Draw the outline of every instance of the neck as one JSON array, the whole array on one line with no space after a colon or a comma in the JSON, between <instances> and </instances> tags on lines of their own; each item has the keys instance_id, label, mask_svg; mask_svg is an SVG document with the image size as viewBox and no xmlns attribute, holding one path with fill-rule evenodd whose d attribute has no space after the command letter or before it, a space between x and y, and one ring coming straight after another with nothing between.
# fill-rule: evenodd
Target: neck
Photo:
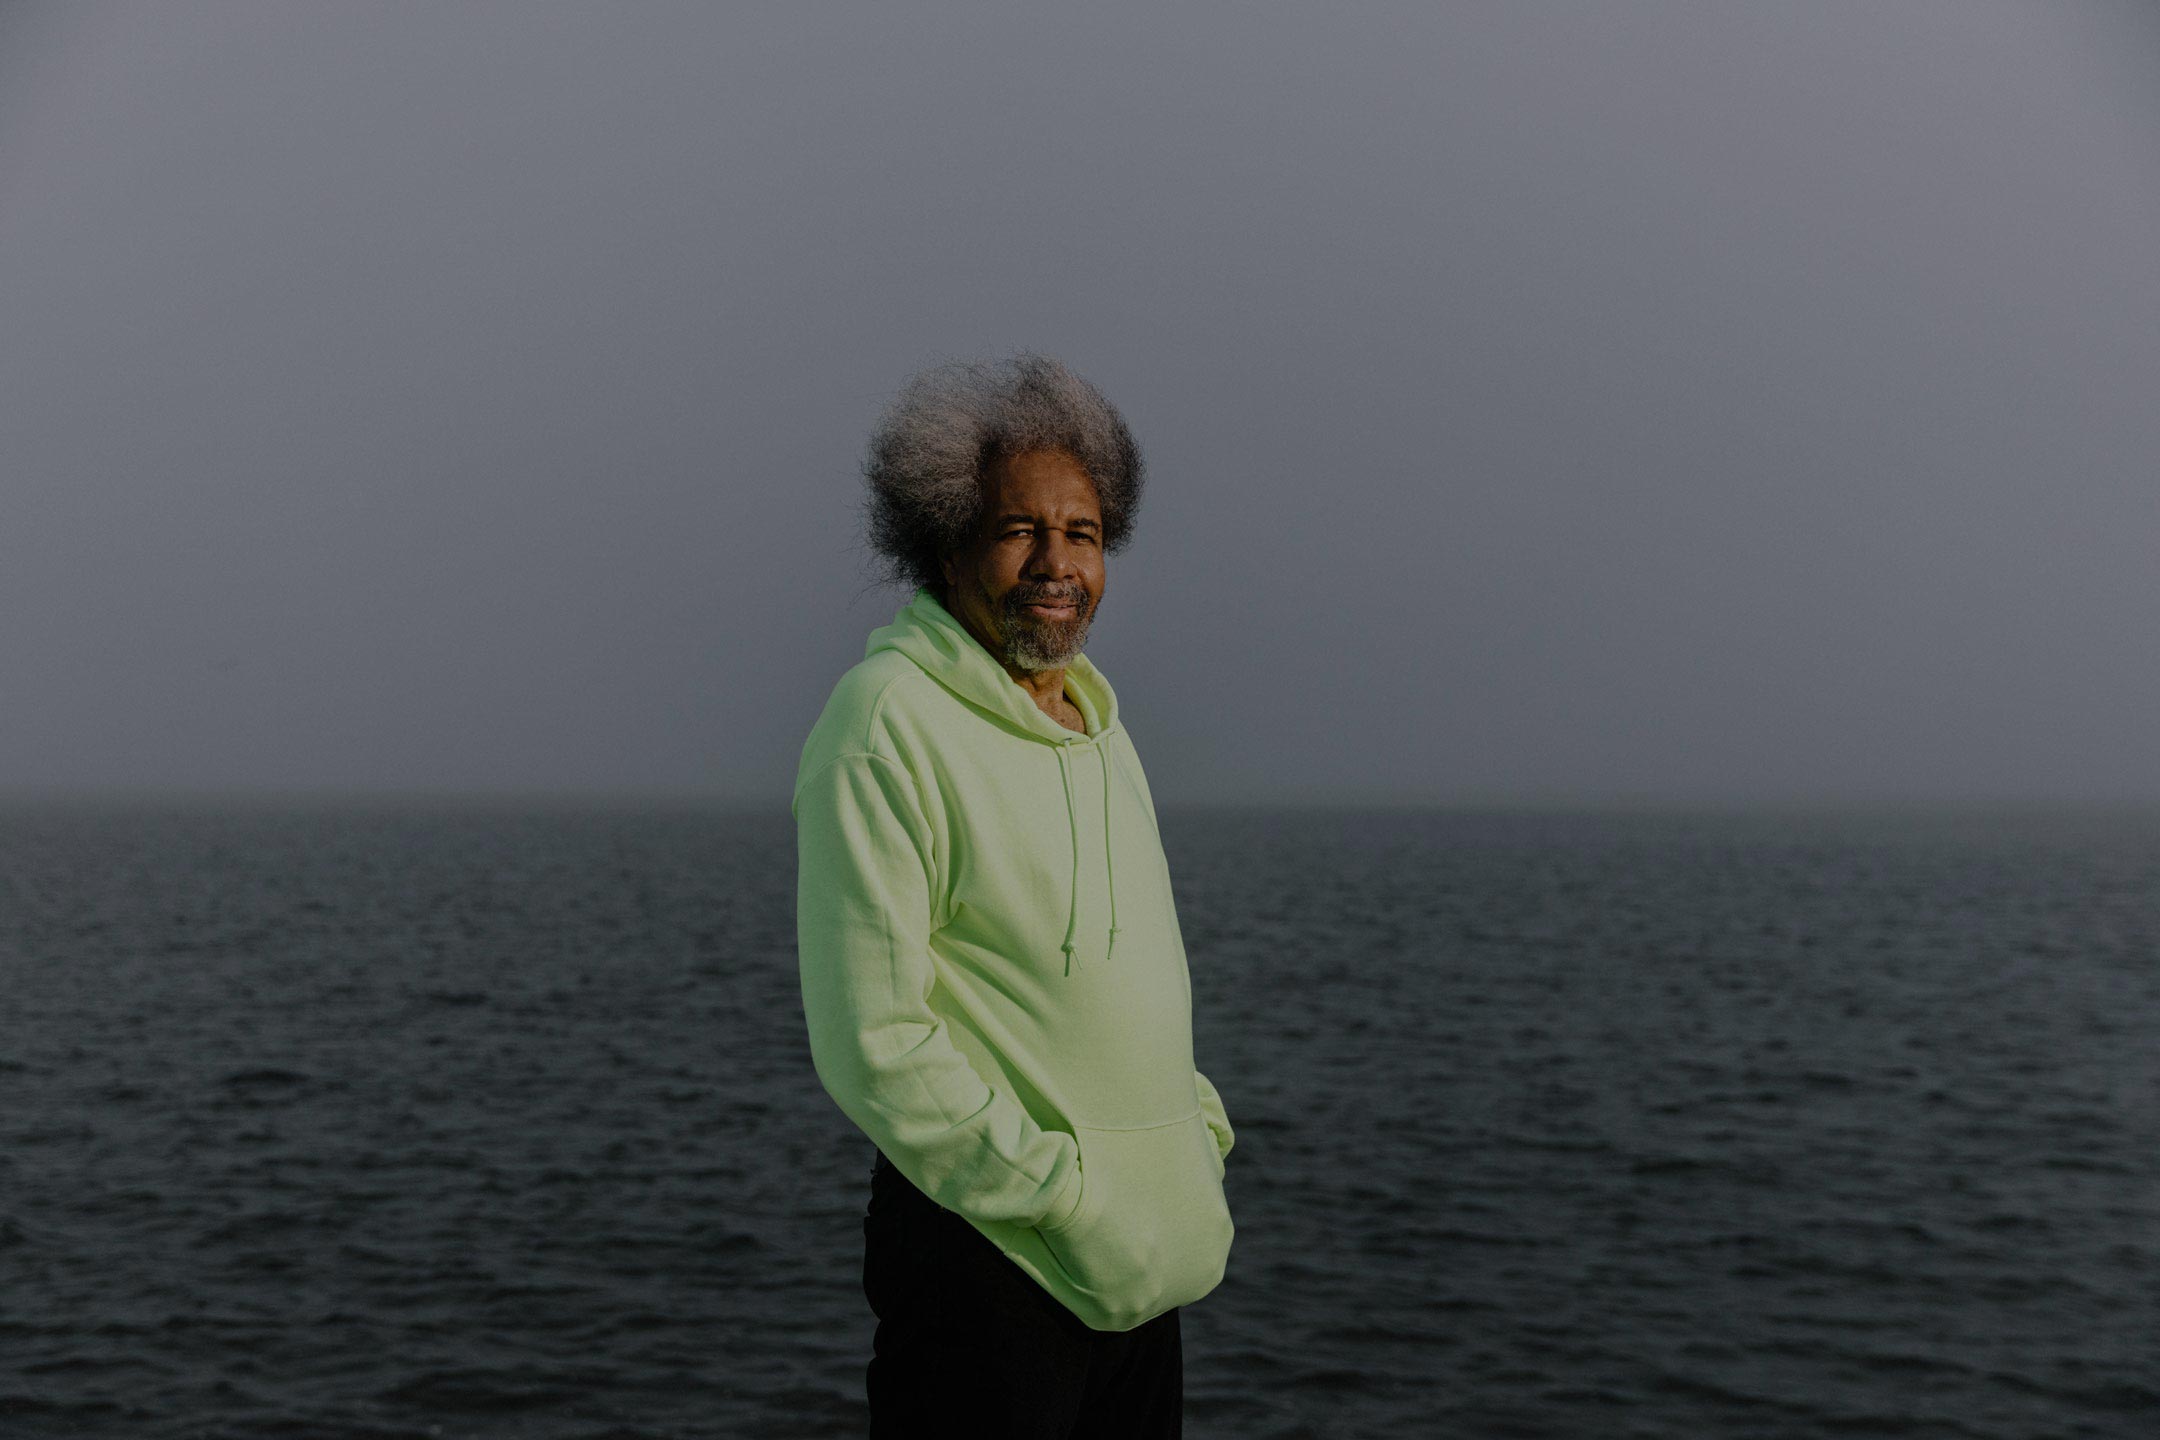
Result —
<instances>
[{"instance_id":1,"label":"neck","mask_svg":"<svg viewBox=\"0 0 2160 1440\"><path fill-rule=\"evenodd\" d=\"M1055 702L1063 693L1066 671L1063 667L1053 670L1030 672L1013 671L1010 667L1005 667L1008 673L1021 687L1029 692L1033 700L1040 706Z\"/></svg>"}]
</instances>

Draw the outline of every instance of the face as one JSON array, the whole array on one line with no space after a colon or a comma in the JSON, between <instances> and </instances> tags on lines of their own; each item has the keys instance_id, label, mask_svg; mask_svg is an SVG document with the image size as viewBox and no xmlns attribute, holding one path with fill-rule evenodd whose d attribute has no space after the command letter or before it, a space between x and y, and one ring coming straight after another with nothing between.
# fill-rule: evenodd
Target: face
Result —
<instances>
[{"instance_id":1,"label":"face","mask_svg":"<svg viewBox=\"0 0 2160 1440\"><path fill-rule=\"evenodd\" d=\"M1022 452L988 468L984 478L985 501L982 524L971 546L943 558L947 607L1012 672L1060 670L1080 651L1105 586L1100 509L1093 484L1077 460L1059 449Z\"/></svg>"}]
</instances>

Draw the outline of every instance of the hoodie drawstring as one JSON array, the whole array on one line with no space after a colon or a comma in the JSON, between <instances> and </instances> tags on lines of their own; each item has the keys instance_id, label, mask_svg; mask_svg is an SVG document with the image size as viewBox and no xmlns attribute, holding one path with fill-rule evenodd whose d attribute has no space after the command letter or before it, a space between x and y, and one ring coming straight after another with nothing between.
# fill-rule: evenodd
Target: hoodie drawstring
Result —
<instances>
[{"instance_id":1,"label":"hoodie drawstring","mask_svg":"<svg viewBox=\"0 0 2160 1440\"><path fill-rule=\"evenodd\" d=\"M1104 808L1105 861L1110 913L1110 921L1106 951L1106 961L1114 951L1115 937L1117 933L1114 869L1111 841L1111 799L1110 766L1106 744L1098 740L1096 749L1102 765Z\"/></svg>"},{"instance_id":2,"label":"hoodie drawstring","mask_svg":"<svg viewBox=\"0 0 2160 1440\"><path fill-rule=\"evenodd\" d=\"M1067 806L1073 862L1067 930L1061 947L1065 956L1065 974L1069 977L1076 943L1078 889L1080 870L1076 805L1065 745L1059 744L1056 749ZM1103 778L1105 860L1110 916L1105 958L1109 959L1114 953L1115 937L1117 933L1113 848L1111 842L1111 800L1110 765L1105 744L1098 742L1096 748Z\"/></svg>"},{"instance_id":3,"label":"hoodie drawstring","mask_svg":"<svg viewBox=\"0 0 2160 1440\"><path fill-rule=\"evenodd\" d=\"M1075 946L1074 936L1077 922L1077 904L1079 873L1079 863L1076 807L1072 790L1070 772L1065 753L1066 747L1061 744L1055 747L1067 803L1073 861L1068 925L1062 948L1065 955L1065 975L1070 976L1072 957Z\"/></svg>"}]
</instances>

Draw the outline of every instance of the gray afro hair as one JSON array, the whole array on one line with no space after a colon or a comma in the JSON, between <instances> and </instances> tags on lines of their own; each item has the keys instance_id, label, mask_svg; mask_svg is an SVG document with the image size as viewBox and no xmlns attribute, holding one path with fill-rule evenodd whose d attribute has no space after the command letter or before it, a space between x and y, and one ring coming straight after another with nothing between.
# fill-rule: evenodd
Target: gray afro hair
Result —
<instances>
[{"instance_id":1,"label":"gray afro hair","mask_svg":"<svg viewBox=\"0 0 2160 1440\"><path fill-rule=\"evenodd\" d=\"M1049 357L1024 352L998 364L953 363L918 372L884 412L870 441L864 469L869 544L884 563L886 579L943 594L940 557L973 541L981 520L981 474L996 460L1033 450L1058 449L1073 455L1093 482L1102 520L1104 553L1116 552L1129 541L1145 478L1141 454L1122 416L1096 388Z\"/></svg>"}]
</instances>

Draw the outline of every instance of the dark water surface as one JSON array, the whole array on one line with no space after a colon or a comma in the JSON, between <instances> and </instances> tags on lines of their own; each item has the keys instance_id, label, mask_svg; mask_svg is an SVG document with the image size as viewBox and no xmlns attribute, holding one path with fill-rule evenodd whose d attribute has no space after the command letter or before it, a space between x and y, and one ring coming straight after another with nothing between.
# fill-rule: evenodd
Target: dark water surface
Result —
<instances>
[{"instance_id":1,"label":"dark water surface","mask_svg":"<svg viewBox=\"0 0 2160 1440\"><path fill-rule=\"evenodd\" d=\"M2160 1436L2160 820L2128 818L1736 818L1166 813L1163 821L1193 966L1200 1055L1240 1132L1227 1179L1239 1233L1225 1286L1185 1314L1190 1435L1197 1437L2138 1437ZM871 1319L859 1287L871 1148L816 1086L802 1032L792 936L794 852L787 814L313 811L104 813L17 810L0 827L0 1435L167 1437L808 1437L859 1435Z\"/></svg>"}]
</instances>

